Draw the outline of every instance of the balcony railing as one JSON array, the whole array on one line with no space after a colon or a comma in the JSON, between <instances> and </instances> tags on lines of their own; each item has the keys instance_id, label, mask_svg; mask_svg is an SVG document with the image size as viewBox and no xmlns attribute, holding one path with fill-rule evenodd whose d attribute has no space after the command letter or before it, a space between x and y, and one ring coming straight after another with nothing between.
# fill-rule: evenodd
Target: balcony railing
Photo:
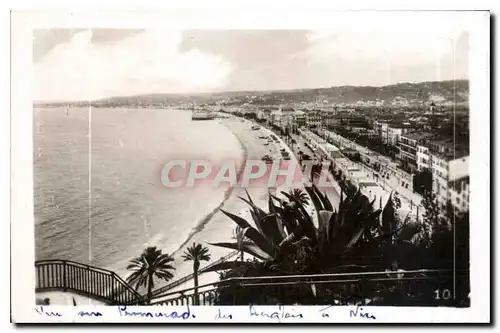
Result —
<instances>
[{"instance_id":1,"label":"balcony railing","mask_svg":"<svg viewBox=\"0 0 500 333\"><path fill-rule=\"evenodd\" d=\"M465 306L469 305L469 270L415 270L413 271L392 271L282 276L241 277L222 280L214 283L202 285L197 288L190 288L155 296L150 300L152 305L246 305L250 304L267 305L285 304L316 305L342 305L360 303L369 303L374 305L409 306L413 305L424 306L442 305ZM140 295L114 272L87 265L65 260L49 260L35 262L36 276L36 292L59 290L72 292L98 300L110 305L117 304L148 304L147 300ZM447 289L452 297L436 302L436 292L444 292Z\"/></svg>"},{"instance_id":2,"label":"balcony railing","mask_svg":"<svg viewBox=\"0 0 500 333\"><path fill-rule=\"evenodd\" d=\"M71 261L63 260L45 260L35 262L36 278L36 285L35 289L37 292L61 290L62 291L68 291L101 301L107 304L137 304L141 303L141 295L115 273L111 271Z\"/></svg>"},{"instance_id":3,"label":"balcony railing","mask_svg":"<svg viewBox=\"0 0 500 333\"><path fill-rule=\"evenodd\" d=\"M374 305L409 306L413 305L424 306L467 304L467 299L469 279L468 271L454 272L450 270L418 270L414 271L392 271L332 274L250 277L232 278L214 283L199 286L196 294L195 287L162 295L151 300L151 305L247 305L251 304L260 305L294 304L307 305L343 305L361 303L369 303ZM457 287L456 298L443 300L437 305L436 298L436 290L451 290L455 280Z\"/></svg>"}]
</instances>

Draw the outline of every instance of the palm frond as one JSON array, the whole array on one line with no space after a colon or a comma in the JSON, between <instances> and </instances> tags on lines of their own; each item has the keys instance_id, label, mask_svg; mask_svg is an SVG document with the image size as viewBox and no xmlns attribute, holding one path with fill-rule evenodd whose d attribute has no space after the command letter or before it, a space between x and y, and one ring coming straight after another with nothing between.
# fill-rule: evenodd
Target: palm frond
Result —
<instances>
[{"instance_id":1,"label":"palm frond","mask_svg":"<svg viewBox=\"0 0 500 333\"><path fill-rule=\"evenodd\" d=\"M158 277L167 280L173 278L173 274L169 272L175 270L173 266L169 264L175 260L170 255L162 253L162 251L153 246L154 247L146 247L140 257L133 258L127 266L127 269L131 271L131 274L125 279L131 284L135 285L136 289L143 286L147 286L151 281L150 289L154 287L154 279L150 280L149 278L150 275Z\"/></svg>"},{"instance_id":2,"label":"palm frond","mask_svg":"<svg viewBox=\"0 0 500 333\"><path fill-rule=\"evenodd\" d=\"M199 243L193 243L192 246L188 247L185 251L182 257L185 261L193 261L195 262L208 261L210 260L209 249L201 244Z\"/></svg>"}]
</instances>

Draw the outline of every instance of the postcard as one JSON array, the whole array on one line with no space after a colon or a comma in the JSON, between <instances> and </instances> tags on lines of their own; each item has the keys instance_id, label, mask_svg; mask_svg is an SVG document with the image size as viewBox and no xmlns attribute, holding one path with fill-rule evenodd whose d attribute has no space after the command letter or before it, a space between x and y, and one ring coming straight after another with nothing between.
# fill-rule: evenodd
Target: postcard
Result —
<instances>
[{"instance_id":1,"label":"postcard","mask_svg":"<svg viewBox=\"0 0 500 333\"><path fill-rule=\"evenodd\" d=\"M490 322L489 125L489 11L424 11L414 12L294 10L176 9L151 11L13 11L11 34L12 91L11 126L11 267L12 321L16 323L118 322L131 323L486 323Z\"/></svg>"}]
</instances>

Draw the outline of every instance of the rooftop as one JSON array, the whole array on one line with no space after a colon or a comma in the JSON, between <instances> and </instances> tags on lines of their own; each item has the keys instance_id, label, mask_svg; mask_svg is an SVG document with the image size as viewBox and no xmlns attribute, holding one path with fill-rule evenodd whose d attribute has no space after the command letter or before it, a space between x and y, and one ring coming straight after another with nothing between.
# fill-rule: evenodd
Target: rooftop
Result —
<instances>
[{"instance_id":1,"label":"rooftop","mask_svg":"<svg viewBox=\"0 0 500 333\"><path fill-rule=\"evenodd\" d=\"M465 147L457 146L457 147L449 149L448 149L444 152L437 152L431 153L435 156L437 156L449 161L450 160L458 159L467 156L469 156L469 149Z\"/></svg>"},{"instance_id":2,"label":"rooftop","mask_svg":"<svg viewBox=\"0 0 500 333\"><path fill-rule=\"evenodd\" d=\"M402 122L387 122L387 125L392 128L408 128L412 127L411 124Z\"/></svg>"},{"instance_id":3,"label":"rooftop","mask_svg":"<svg viewBox=\"0 0 500 333\"><path fill-rule=\"evenodd\" d=\"M401 135L401 137L404 137L412 140L416 140L419 141L424 139L428 139L432 137L433 135L432 133L419 131L418 132L414 131L416 132L411 132L404 134Z\"/></svg>"}]
</instances>

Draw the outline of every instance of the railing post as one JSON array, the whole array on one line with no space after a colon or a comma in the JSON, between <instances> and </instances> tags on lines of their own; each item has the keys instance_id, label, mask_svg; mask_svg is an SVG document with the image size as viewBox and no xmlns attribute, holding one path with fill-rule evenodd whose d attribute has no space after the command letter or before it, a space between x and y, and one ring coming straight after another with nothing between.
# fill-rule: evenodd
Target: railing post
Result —
<instances>
[{"instance_id":1,"label":"railing post","mask_svg":"<svg viewBox=\"0 0 500 333\"><path fill-rule=\"evenodd\" d=\"M90 266L88 265L86 265L86 271L87 271L84 288L85 292L88 295L92 294L90 290L92 284L90 280L91 280L90 273L91 275Z\"/></svg>"},{"instance_id":2,"label":"railing post","mask_svg":"<svg viewBox=\"0 0 500 333\"><path fill-rule=\"evenodd\" d=\"M63 261L62 264L62 269L63 287L63 291L67 291L67 282L66 265L66 261Z\"/></svg>"}]
</instances>

